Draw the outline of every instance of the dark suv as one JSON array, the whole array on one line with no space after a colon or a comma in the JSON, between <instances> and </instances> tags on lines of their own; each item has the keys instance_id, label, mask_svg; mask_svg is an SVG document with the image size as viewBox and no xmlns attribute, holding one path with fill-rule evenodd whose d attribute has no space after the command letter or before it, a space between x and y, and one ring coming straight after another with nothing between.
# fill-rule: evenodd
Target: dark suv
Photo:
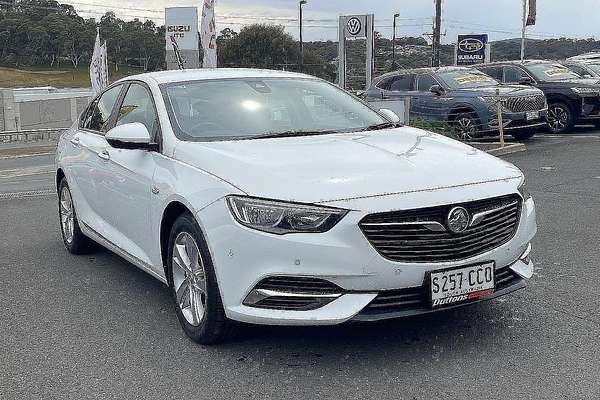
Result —
<instances>
[{"instance_id":1,"label":"dark suv","mask_svg":"<svg viewBox=\"0 0 600 400\"><path fill-rule=\"evenodd\" d=\"M513 83L519 83L534 86L542 90L545 94L549 102L548 117L548 125L553 133L565 133L571 131L575 123L592 123L600 126L600 87L598 78L588 79L583 78L557 62L536 60L527 60L523 62L501 62L475 66L480 70L500 81L508 84Z\"/></svg>"},{"instance_id":2,"label":"dark suv","mask_svg":"<svg viewBox=\"0 0 600 400\"><path fill-rule=\"evenodd\" d=\"M537 128L546 124L547 103L543 92L532 87L516 85L509 86L501 85L497 81L475 69L462 67L443 67L396 71L376 78L367 92L367 101L410 97L410 120L418 119L447 122L453 126L464 141L487 134L495 134L499 131L498 101L500 101L502 112L502 122L505 130L517 139L527 139L534 135Z\"/></svg>"}]
</instances>

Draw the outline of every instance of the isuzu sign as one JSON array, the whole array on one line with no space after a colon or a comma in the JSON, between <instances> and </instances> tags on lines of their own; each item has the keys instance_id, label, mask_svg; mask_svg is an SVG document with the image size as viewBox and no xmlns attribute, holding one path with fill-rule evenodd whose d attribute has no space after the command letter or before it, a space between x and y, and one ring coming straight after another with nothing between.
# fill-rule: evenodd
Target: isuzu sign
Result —
<instances>
[{"instance_id":1,"label":"isuzu sign","mask_svg":"<svg viewBox=\"0 0 600 400\"><path fill-rule=\"evenodd\" d=\"M197 7L171 7L165 9L165 38L166 58L167 70L184 68L187 69L200 67L199 54L198 15L198 11Z\"/></svg>"},{"instance_id":2,"label":"isuzu sign","mask_svg":"<svg viewBox=\"0 0 600 400\"><path fill-rule=\"evenodd\" d=\"M472 65L486 62L486 49L488 42L488 34L478 34L476 35L459 35L456 50L456 65Z\"/></svg>"},{"instance_id":3,"label":"isuzu sign","mask_svg":"<svg viewBox=\"0 0 600 400\"><path fill-rule=\"evenodd\" d=\"M180 50L198 50L198 12L196 7L174 7L165 9L166 29L165 35L166 49L171 51L171 46L170 37L173 36L176 38L178 46Z\"/></svg>"}]
</instances>

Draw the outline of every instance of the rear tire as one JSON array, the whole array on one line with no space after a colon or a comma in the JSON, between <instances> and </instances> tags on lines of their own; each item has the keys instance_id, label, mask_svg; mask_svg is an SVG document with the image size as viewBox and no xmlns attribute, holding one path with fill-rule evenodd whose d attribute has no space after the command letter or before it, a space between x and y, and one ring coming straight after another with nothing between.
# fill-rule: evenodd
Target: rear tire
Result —
<instances>
[{"instance_id":1,"label":"rear tire","mask_svg":"<svg viewBox=\"0 0 600 400\"><path fill-rule=\"evenodd\" d=\"M551 133L558 134L562 134L571 132L575 124L573 112L570 106L563 102L556 102L549 105L548 110L548 126Z\"/></svg>"},{"instance_id":2,"label":"rear tire","mask_svg":"<svg viewBox=\"0 0 600 400\"><path fill-rule=\"evenodd\" d=\"M86 254L95 249L96 244L90 239L83 234L80 228L75 208L66 178L63 178L59 184L58 195L58 205L59 219L63 241L66 248L70 253L77 255Z\"/></svg>"},{"instance_id":3,"label":"rear tire","mask_svg":"<svg viewBox=\"0 0 600 400\"><path fill-rule=\"evenodd\" d=\"M167 277L178 319L185 333L193 340L198 343L207 345L216 344L223 341L228 337L231 330L231 321L226 318L214 269L208 248L201 232L194 218L190 214L186 213L178 217L174 223L170 233L168 251Z\"/></svg>"}]
</instances>

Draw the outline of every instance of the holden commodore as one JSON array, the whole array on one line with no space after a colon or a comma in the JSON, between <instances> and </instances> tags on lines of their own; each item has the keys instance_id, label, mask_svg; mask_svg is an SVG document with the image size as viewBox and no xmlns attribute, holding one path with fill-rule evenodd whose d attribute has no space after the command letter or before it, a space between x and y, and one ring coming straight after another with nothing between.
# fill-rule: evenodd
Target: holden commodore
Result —
<instances>
[{"instance_id":1,"label":"holden commodore","mask_svg":"<svg viewBox=\"0 0 600 400\"><path fill-rule=\"evenodd\" d=\"M466 145L434 133L399 125L397 116L388 110L375 110L334 85L306 75L272 71L219 69L157 72L130 77L112 84L92 101L76 123L61 136L56 155L59 218L64 244L73 255L92 251L96 243L102 245L168 285L177 316L185 333L199 343L210 344L223 340L234 321L276 325L328 325L354 321L373 321L434 312L501 296L524 287L533 272L530 243L536 231L535 207L519 168Z\"/></svg>"}]
</instances>

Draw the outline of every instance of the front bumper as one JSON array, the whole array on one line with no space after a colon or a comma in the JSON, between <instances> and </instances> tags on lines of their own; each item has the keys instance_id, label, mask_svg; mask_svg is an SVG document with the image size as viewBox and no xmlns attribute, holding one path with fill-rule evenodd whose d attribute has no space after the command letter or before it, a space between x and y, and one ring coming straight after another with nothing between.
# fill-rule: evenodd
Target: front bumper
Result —
<instances>
[{"instance_id":1,"label":"front bumper","mask_svg":"<svg viewBox=\"0 0 600 400\"><path fill-rule=\"evenodd\" d=\"M546 109L539 111L539 118L529 120L527 117L527 113L523 112L515 113L510 113L506 112L502 114L503 127L505 131L533 129L545 126L547 123L547 117L548 113ZM483 132L496 133L499 131L500 127L499 119L494 116L488 122L484 128Z\"/></svg>"},{"instance_id":2,"label":"front bumper","mask_svg":"<svg viewBox=\"0 0 600 400\"><path fill-rule=\"evenodd\" d=\"M416 264L396 262L385 259L372 247L358 227L358 223L369 211L352 211L330 231L322 234L296 234L280 236L264 233L241 226L234 221L223 198L198 212L198 220L207 239L219 285L225 311L228 318L243 322L274 325L330 325L342 323L351 319L368 320L399 317L431 312L423 303L409 310L394 310L376 315L369 313L369 306L381 292L422 287L428 272L444 268L451 268L494 260L498 271L509 268L523 276L520 281L493 294L485 299L502 295L523 287L526 274L523 269L532 270L532 264L524 267L519 258L525 251L536 232L534 200L528 199L522 206L519 226L512 240L489 252L462 261L425 264ZM263 279L273 276L306 277L319 278L333 283L343 289L343 294L320 308L303 311L259 308L245 305L244 300ZM455 199L449 198L449 203L457 203L463 200L468 194L457 190ZM407 204L406 198L397 198L398 204Z\"/></svg>"}]
</instances>

